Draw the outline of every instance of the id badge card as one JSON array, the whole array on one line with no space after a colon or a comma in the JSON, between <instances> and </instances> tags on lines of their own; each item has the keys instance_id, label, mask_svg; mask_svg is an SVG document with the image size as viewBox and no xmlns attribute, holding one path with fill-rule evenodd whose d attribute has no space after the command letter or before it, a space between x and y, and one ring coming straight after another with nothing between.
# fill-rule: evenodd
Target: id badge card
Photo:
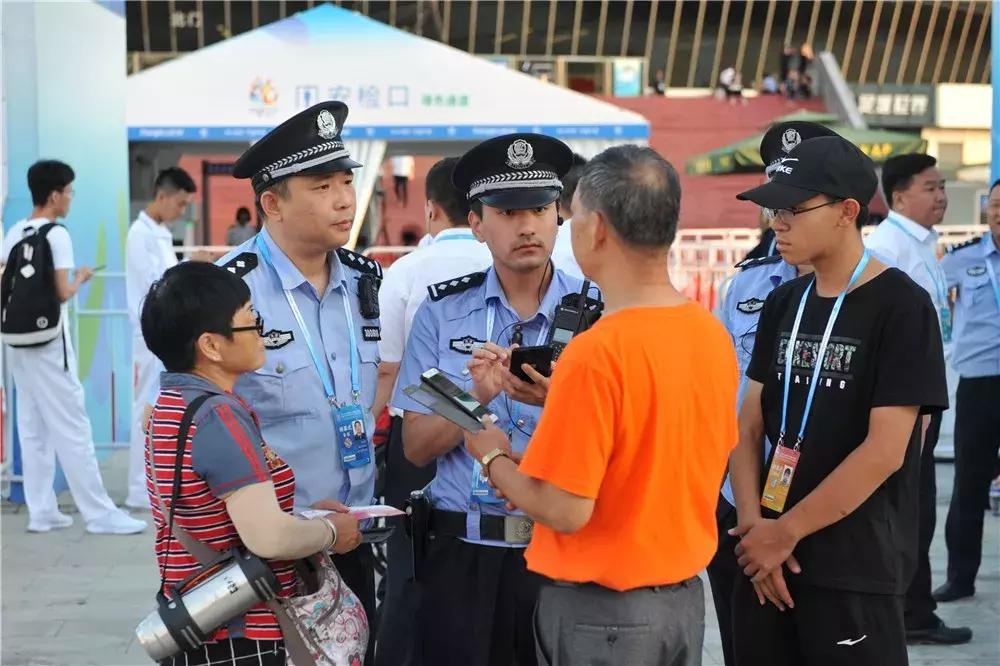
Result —
<instances>
[{"instance_id":1,"label":"id badge card","mask_svg":"<svg viewBox=\"0 0 1000 666\"><path fill-rule=\"evenodd\" d=\"M371 449L364 422L364 415L360 407L355 404L345 404L338 407L334 410L335 424L338 448L344 469L351 469L363 467L371 463Z\"/></svg>"},{"instance_id":2,"label":"id badge card","mask_svg":"<svg viewBox=\"0 0 1000 666\"><path fill-rule=\"evenodd\" d=\"M946 343L950 343L952 339L953 322L952 321L953 317L951 309L946 305L942 305L939 312L943 342Z\"/></svg>"},{"instance_id":3,"label":"id badge card","mask_svg":"<svg viewBox=\"0 0 1000 666\"><path fill-rule=\"evenodd\" d=\"M800 455L800 451L779 445L775 451L761 498L761 505L778 513L783 512L796 466Z\"/></svg>"},{"instance_id":4,"label":"id badge card","mask_svg":"<svg viewBox=\"0 0 1000 666\"><path fill-rule=\"evenodd\" d=\"M479 461L475 460L473 464L470 498L472 502L482 504L498 504L504 501L497 497L487 478Z\"/></svg>"}]
</instances>

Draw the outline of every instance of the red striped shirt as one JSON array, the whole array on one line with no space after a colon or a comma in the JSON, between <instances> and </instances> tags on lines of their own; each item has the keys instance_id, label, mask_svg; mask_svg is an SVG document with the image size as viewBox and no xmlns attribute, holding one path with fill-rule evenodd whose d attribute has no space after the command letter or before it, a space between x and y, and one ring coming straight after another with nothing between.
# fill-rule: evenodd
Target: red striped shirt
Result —
<instances>
[{"instance_id":1,"label":"red striped shirt","mask_svg":"<svg viewBox=\"0 0 1000 666\"><path fill-rule=\"evenodd\" d=\"M151 473L150 450L152 450L159 493L169 503L174 483L178 430L187 404L180 390L164 390L160 392L152 414L151 433L147 437L146 461L147 481L156 531L155 552L159 569L165 569L168 586L180 582L202 567L175 537L168 539L169 533L166 514L162 511ZM188 532L199 541L219 552L243 545L222 500L214 496L207 482L193 468L191 446L198 427L192 423L185 445L181 475L182 481L174 518L175 525ZM254 472L253 477L233 483L234 488L265 480L269 477L274 484L279 507L288 513L292 513L295 487L294 475L290 467L262 441L255 443L248 439L251 435L237 421L229 402L234 401L252 415L255 424L257 419L248 406L233 394L221 394L232 400L226 402L210 401L202 409L212 408L247 458ZM282 640L282 634L275 615L260 603L246 613L242 632L222 627L211 637L212 642L240 634L247 639L266 640ZM293 563L289 561L270 561L281 587L281 596L292 596L297 581ZM268 470L262 469L252 447L261 446Z\"/></svg>"}]
</instances>

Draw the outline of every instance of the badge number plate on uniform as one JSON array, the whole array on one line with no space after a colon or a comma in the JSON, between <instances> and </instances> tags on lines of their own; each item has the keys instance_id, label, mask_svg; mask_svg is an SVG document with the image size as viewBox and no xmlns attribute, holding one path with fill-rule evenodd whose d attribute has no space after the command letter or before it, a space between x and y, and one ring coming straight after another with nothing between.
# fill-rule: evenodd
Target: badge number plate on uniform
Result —
<instances>
[{"instance_id":1,"label":"badge number plate on uniform","mask_svg":"<svg viewBox=\"0 0 1000 666\"><path fill-rule=\"evenodd\" d=\"M470 496L471 502L486 504L494 504L503 503L502 499L498 498L483 473L483 468L477 459L473 464L472 477L472 484Z\"/></svg>"},{"instance_id":2,"label":"badge number plate on uniform","mask_svg":"<svg viewBox=\"0 0 1000 666\"><path fill-rule=\"evenodd\" d=\"M778 513L783 512L784 507L792 481L793 475L799 459L800 452L793 448L789 448L779 445L775 451L761 498L761 505Z\"/></svg>"},{"instance_id":3,"label":"badge number plate on uniform","mask_svg":"<svg viewBox=\"0 0 1000 666\"><path fill-rule=\"evenodd\" d=\"M338 448L344 468L351 469L363 467L371 463L371 449L365 428L363 411L356 403L339 406L334 412Z\"/></svg>"}]
</instances>

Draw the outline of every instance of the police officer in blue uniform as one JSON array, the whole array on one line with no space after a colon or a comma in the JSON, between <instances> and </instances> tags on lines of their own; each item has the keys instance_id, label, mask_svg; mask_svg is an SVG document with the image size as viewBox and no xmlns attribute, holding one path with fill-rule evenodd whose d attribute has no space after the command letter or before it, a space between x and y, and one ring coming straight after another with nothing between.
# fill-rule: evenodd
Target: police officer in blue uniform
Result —
<instances>
[{"instance_id":1,"label":"police officer in blue uniform","mask_svg":"<svg viewBox=\"0 0 1000 666\"><path fill-rule=\"evenodd\" d=\"M729 282L717 314L732 338L737 354L741 376L737 402L737 410L742 402L746 384L745 372L752 356L758 321L766 298L779 285L812 270L807 266L796 267L785 262L779 254L772 254L773 249L766 251L754 252L735 266L740 270ZM725 663L729 666L735 665L732 642L731 615L731 598L736 575L740 573L735 552L738 539L729 535L728 530L736 526L736 511L728 475L722 489L717 510L719 544L716 554L707 569L720 629ZM836 135L833 131L819 124L802 121L792 121L772 126L762 138L759 150L765 165L765 174L769 180L774 170L780 168L788 154L802 141L816 137ZM765 441L764 451L765 459L770 449L770 443ZM762 243L769 237L773 240L773 233L765 235Z\"/></svg>"},{"instance_id":2,"label":"police officer in blue uniform","mask_svg":"<svg viewBox=\"0 0 1000 666\"><path fill-rule=\"evenodd\" d=\"M997 458L1000 447L1000 333L1000 180L992 185L987 208L989 230L980 237L950 248L940 263L950 289L956 287L954 345L951 361L960 378L957 392L955 426L955 478L945 531L948 554L947 581L933 593L936 601L946 602L972 596L982 555L983 521L990 482L998 473Z\"/></svg>"},{"instance_id":3,"label":"police officer in blue uniform","mask_svg":"<svg viewBox=\"0 0 1000 666\"><path fill-rule=\"evenodd\" d=\"M432 505L429 524L430 538L420 576L422 599L419 615L423 660L425 664L477 666L537 663L531 621L541 577L527 570L522 552L531 537L531 521L517 510L511 511L482 477L478 462L463 448L461 430L408 397L402 389L420 382L422 372L435 367L487 406L510 436L514 456L524 452L539 417L546 390L544 380L532 385L515 378L507 368L490 361L508 357L511 345L546 345L556 308L564 297L580 293L582 282L555 269L550 259L557 231L560 178L572 167L572 150L559 140L535 134L515 134L489 139L466 153L454 168L453 184L470 198L470 229L490 250L494 263L489 269L429 286L429 297L415 314L392 405L405 411L403 440L406 456L418 466L437 459L437 474L426 490Z\"/></svg>"},{"instance_id":4,"label":"police officer in blue uniform","mask_svg":"<svg viewBox=\"0 0 1000 666\"><path fill-rule=\"evenodd\" d=\"M379 325L377 291L381 270L377 263L340 247L348 241L357 208L351 170L362 166L351 158L340 136L349 109L341 102L324 102L291 117L249 148L236 162L233 177L251 180L264 226L260 233L221 259L218 263L239 276L249 285L255 307L263 320L267 361L262 368L241 378L234 388L257 412L265 438L292 467L296 475L295 506L326 508L371 504L374 491L374 454L370 438L375 426L371 410L377 383ZM334 560L345 581L361 599L371 624L375 617L374 571L370 546L365 545Z\"/></svg>"}]
</instances>

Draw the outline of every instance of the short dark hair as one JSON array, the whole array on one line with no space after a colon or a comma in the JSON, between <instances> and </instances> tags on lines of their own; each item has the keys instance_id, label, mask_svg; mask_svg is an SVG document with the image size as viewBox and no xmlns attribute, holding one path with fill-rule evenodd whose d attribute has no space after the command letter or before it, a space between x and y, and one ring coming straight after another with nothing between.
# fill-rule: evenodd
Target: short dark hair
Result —
<instances>
[{"instance_id":1,"label":"short dark hair","mask_svg":"<svg viewBox=\"0 0 1000 666\"><path fill-rule=\"evenodd\" d=\"M193 179L185 170L178 167L169 167L159 172L154 182L154 195L161 191L167 194L173 194L179 191L183 191L189 193L193 193L197 191L196 185Z\"/></svg>"},{"instance_id":2,"label":"short dark hair","mask_svg":"<svg viewBox=\"0 0 1000 666\"><path fill-rule=\"evenodd\" d=\"M285 199L289 196L288 179L286 178L273 183L271 186L264 189L256 196L255 202L255 206L259 219L267 219L266 213L264 212L260 202L264 192L271 191L279 197Z\"/></svg>"},{"instance_id":3,"label":"short dark hair","mask_svg":"<svg viewBox=\"0 0 1000 666\"><path fill-rule=\"evenodd\" d=\"M468 225L469 204L465 195L457 190L452 183L451 177L458 158L448 157L439 161L432 166L427 175L425 183L425 195L427 199L435 202L442 208L450 222L455 226Z\"/></svg>"},{"instance_id":4,"label":"short dark hair","mask_svg":"<svg viewBox=\"0 0 1000 666\"><path fill-rule=\"evenodd\" d=\"M237 209L235 219L239 220L244 217L248 222L251 220L251 212L246 206L242 206Z\"/></svg>"},{"instance_id":5,"label":"short dark hair","mask_svg":"<svg viewBox=\"0 0 1000 666\"><path fill-rule=\"evenodd\" d=\"M989 189L989 193L990 193L999 186L1000 186L1000 179L997 179L997 180L993 182Z\"/></svg>"},{"instance_id":6,"label":"short dark hair","mask_svg":"<svg viewBox=\"0 0 1000 666\"><path fill-rule=\"evenodd\" d=\"M573 153L573 164L569 171L561 178L563 189L560 196L560 203L562 208L566 210L570 209L573 197L579 181L580 177L587 162L587 159L578 154Z\"/></svg>"},{"instance_id":7,"label":"short dark hair","mask_svg":"<svg viewBox=\"0 0 1000 666\"><path fill-rule=\"evenodd\" d=\"M882 186L887 205L892 209L893 193L898 191L905 190L911 185L914 176L929 168L936 166L937 160L932 156L922 153L910 153L891 157L885 162L882 169Z\"/></svg>"},{"instance_id":8,"label":"short dark hair","mask_svg":"<svg viewBox=\"0 0 1000 666\"><path fill-rule=\"evenodd\" d=\"M210 332L232 337L232 318L251 299L251 292L242 279L222 268L211 263L191 261L181 263L167 270L160 279L153 284L143 300L141 311L141 330L148 349L162 362L168 372L188 372L194 367L196 358L195 347L198 339L203 333Z\"/></svg>"},{"instance_id":9,"label":"short dark hair","mask_svg":"<svg viewBox=\"0 0 1000 666\"><path fill-rule=\"evenodd\" d=\"M588 209L601 212L626 244L651 249L669 247L673 242L678 225L681 191L678 174L671 164L651 148L634 145L624 145L609 148L590 160L585 167L578 184L581 203Z\"/></svg>"},{"instance_id":10,"label":"short dark hair","mask_svg":"<svg viewBox=\"0 0 1000 666\"><path fill-rule=\"evenodd\" d=\"M28 186L31 193L33 205L42 206L46 204L51 192L61 192L75 180L75 174L72 168L66 163L56 160L42 160L33 164L28 170L27 174Z\"/></svg>"}]
</instances>

